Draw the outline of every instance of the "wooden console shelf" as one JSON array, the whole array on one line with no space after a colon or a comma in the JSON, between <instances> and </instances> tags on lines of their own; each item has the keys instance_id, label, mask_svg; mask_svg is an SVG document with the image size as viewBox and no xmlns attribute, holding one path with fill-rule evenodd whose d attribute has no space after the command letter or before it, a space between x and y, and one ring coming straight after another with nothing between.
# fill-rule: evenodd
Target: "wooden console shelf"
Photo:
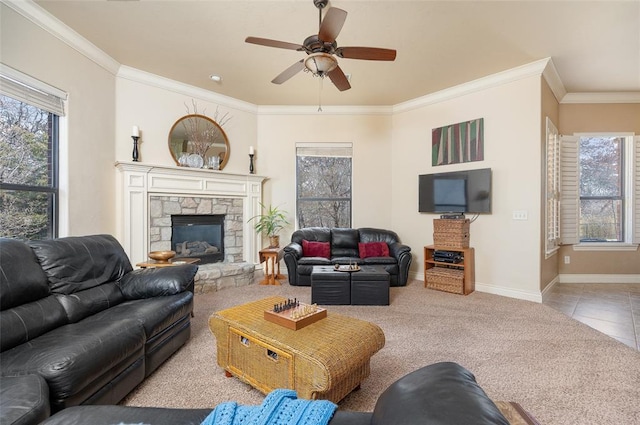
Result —
<instances>
[{"instance_id":1,"label":"wooden console shelf","mask_svg":"<svg viewBox=\"0 0 640 425\"><path fill-rule=\"evenodd\" d=\"M467 295L475 290L475 279L474 248L456 248L430 245L424 247L424 277L425 287L453 293ZM457 263L452 263L434 260L434 251L447 251L462 256L462 260Z\"/></svg>"}]
</instances>

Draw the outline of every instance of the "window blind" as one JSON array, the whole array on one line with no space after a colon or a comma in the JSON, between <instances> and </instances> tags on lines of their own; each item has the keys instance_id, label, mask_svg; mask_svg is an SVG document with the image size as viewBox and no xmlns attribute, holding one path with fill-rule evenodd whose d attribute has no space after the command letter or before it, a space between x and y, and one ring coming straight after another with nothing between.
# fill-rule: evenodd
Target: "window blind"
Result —
<instances>
[{"instance_id":1,"label":"window blind","mask_svg":"<svg viewBox=\"0 0 640 425\"><path fill-rule=\"evenodd\" d=\"M296 143L296 155L299 156L343 157L352 157L353 151L351 143Z\"/></svg>"},{"instance_id":2,"label":"window blind","mask_svg":"<svg viewBox=\"0 0 640 425\"><path fill-rule=\"evenodd\" d=\"M579 241L579 188L580 181L579 164L579 137L573 136L563 136L561 140L561 152L560 156L561 164L560 211L560 216L561 244L577 244Z\"/></svg>"},{"instance_id":3,"label":"window blind","mask_svg":"<svg viewBox=\"0 0 640 425\"><path fill-rule=\"evenodd\" d=\"M559 198L561 177L560 179L560 139L557 128L547 116L546 120L547 132L546 151L546 204L546 231L547 231L545 248L546 254L549 254L558 248L560 241L560 215L559 206L560 202Z\"/></svg>"},{"instance_id":4,"label":"window blind","mask_svg":"<svg viewBox=\"0 0 640 425\"><path fill-rule=\"evenodd\" d=\"M4 64L0 64L0 94L4 95L44 110L59 116L65 116L64 106L64 102L67 98L67 94L63 91L14 69Z\"/></svg>"}]
</instances>

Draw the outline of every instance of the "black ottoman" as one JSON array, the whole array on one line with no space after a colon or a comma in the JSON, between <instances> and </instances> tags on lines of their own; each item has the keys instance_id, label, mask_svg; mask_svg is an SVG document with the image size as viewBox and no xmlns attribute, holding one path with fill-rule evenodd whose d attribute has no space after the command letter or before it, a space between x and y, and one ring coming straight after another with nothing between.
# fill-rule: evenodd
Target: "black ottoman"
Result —
<instances>
[{"instance_id":1,"label":"black ottoman","mask_svg":"<svg viewBox=\"0 0 640 425\"><path fill-rule=\"evenodd\" d=\"M346 272L336 271L333 266L314 266L311 275L311 303L323 305L349 305L351 301L350 273Z\"/></svg>"},{"instance_id":2,"label":"black ottoman","mask_svg":"<svg viewBox=\"0 0 640 425\"><path fill-rule=\"evenodd\" d=\"M389 305L389 294L390 278L389 273L385 271L383 266L369 266L363 265L359 272L351 273L351 305Z\"/></svg>"}]
</instances>

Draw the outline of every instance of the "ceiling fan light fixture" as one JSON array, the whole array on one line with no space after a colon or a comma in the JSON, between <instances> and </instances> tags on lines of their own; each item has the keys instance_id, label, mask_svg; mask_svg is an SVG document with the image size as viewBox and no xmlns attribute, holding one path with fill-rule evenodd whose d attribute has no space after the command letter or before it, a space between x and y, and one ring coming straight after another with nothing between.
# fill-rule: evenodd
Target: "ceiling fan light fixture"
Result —
<instances>
[{"instance_id":1,"label":"ceiling fan light fixture","mask_svg":"<svg viewBox=\"0 0 640 425\"><path fill-rule=\"evenodd\" d=\"M316 76L320 76L321 77L335 69L338 65L336 58L332 55L327 53L321 52L316 53L312 53L304 60L304 64L307 70Z\"/></svg>"}]
</instances>

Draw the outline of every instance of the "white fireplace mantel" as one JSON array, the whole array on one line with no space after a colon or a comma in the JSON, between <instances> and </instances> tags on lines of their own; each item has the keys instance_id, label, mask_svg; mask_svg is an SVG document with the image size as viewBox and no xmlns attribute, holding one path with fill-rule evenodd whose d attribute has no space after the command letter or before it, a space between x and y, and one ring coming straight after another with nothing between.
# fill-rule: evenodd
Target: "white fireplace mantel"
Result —
<instances>
[{"instance_id":1,"label":"white fireplace mantel","mask_svg":"<svg viewBox=\"0 0 640 425\"><path fill-rule=\"evenodd\" d=\"M173 166L153 165L136 162L117 162L116 166L119 171L119 183L121 190L121 200L122 222L121 229L124 248L133 264L147 260L150 243L149 231L150 211L150 197L154 195L171 196L192 196L216 198L243 198L243 253L244 261L258 263L258 255L260 247L260 236L248 219L261 213L262 183L266 178L252 174L237 174L220 171Z\"/></svg>"}]
</instances>

